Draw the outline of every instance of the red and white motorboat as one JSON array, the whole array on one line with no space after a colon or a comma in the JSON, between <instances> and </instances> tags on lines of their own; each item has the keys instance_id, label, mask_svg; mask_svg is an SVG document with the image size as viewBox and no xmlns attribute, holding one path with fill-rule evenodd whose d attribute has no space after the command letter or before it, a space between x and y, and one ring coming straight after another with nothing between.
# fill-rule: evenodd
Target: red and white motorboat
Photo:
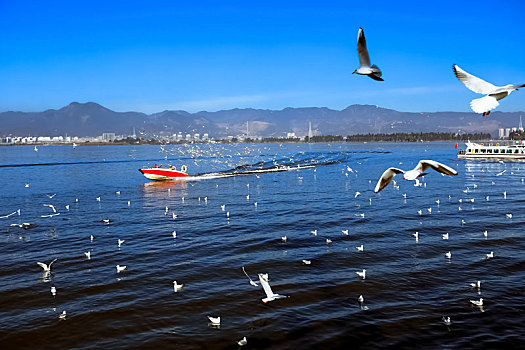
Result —
<instances>
[{"instance_id":1,"label":"red and white motorboat","mask_svg":"<svg viewBox=\"0 0 525 350\"><path fill-rule=\"evenodd\" d=\"M151 180L167 180L178 179L188 177L187 170L187 166L183 165L179 171L175 167L171 166L167 168L163 168L155 166L156 167L139 169L140 172L147 178Z\"/></svg>"}]
</instances>

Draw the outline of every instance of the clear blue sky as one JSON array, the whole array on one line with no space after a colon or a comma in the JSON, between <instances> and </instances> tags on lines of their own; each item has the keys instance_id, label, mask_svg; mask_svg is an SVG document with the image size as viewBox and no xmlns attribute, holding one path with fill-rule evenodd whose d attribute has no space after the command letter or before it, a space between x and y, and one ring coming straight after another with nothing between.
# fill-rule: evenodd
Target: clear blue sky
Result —
<instances>
[{"instance_id":1,"label":"clear blue sky","mask_svg":"<svg viewBox=\"0 0 525 350\"><path fill-rule=\"evenodd\" d=\"M453 75L451 67L454 62L466 70L497 85L525 83L525 1L314 1L97 1L28 1L0 0L0 110L38 111L62 107L73 101L83 102L94 101L116 111L136 110L149 113L170 109L182 109L194 112L246 107L275 109L316 106L342 109L352 104L370 104L405 111L469 111L469 101L480 96L469 91ZM367 77L350 74L358 67L356 39L359 26L364 28L371 60L382 69L385 82L376 82ZM498 111L525 111L525 89L505 98Z\"/></svg>"}]
</instances>

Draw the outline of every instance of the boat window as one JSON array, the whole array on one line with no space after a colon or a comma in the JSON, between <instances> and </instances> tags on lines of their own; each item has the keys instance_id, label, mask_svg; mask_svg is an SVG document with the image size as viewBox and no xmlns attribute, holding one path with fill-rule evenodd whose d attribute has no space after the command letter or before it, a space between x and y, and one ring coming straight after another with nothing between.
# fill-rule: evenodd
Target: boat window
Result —
<instances>
[{"instance_id":1,"label":"boat window","mask_svg":"<svg viewBox=\"0 0 525 350\"><path fill-rule=\"evenodd\" d=\"M479 150L478 149L474 149L474 153L478 153Z\"/></svg>"},{"instance_id":2,"label":"boat window","mask_svg":"<svg viewBox=\"0 0 525 350\"><path fill-rule=\"evenodd\" d=\"M487 149L487 153L492 153L492 149Z\"/></svg>"},{"instance_id":3,"label":"boat window","mask_svg":"<svg viewBox=\"0 0 525 350\"><path fill-rule=\"evenodd\" d=\"M486 153L486 150L485 149L481 149L481 153Z\"/></svg>"},{"instance_id":4,"label":"boat window","mask_svg":"<svg viewBox=\"0 0 525 350\"><path fill-rule=\"evenodd\" d=\"M514 153L519 153L519 151L520 150L516 149L515 148Z\"/></svg>"},{"instance_id":5,"label":"boat window","mask_svg":"<svg viewBox=\"0 0 525 350\"><path fill-rule=\"evenodd\" d=\"M512 151L513 150L509 149L508 148L507 153L512 153Z\"/></svg>"}]
</instances>

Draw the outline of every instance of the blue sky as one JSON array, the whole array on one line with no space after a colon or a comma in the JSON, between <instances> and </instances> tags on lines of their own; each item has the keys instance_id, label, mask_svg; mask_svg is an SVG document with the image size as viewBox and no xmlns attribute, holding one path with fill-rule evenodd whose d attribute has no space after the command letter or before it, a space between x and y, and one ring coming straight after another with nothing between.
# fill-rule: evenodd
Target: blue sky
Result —
<instances>
[{"instance_id":1,"label":"blue sky","mask_svg":"<svg viewBox=\"0 0 525 350\"><path fill-rule=\"evenodd\" d=\"M94 101L116 111L141 111L149 113L175 108L190 111L246 108L281 109L287 107L324 107L342 109L352 104L370 104L402 111L469 111L469 101L480 96L468 90L453 75L451 67L454 62L467 71L498 85L525 83L525 1L370 1L148 1L0 1L0 110L38 111L62 107L73 101L83 102ZM359 26L364 28L371 60L382 69L385 82L376 82L367 77L350 74L358 67L356 39ZM525 111L525 89L508 96L497 109L503 111Z\"/></svg>"}]
</instances>

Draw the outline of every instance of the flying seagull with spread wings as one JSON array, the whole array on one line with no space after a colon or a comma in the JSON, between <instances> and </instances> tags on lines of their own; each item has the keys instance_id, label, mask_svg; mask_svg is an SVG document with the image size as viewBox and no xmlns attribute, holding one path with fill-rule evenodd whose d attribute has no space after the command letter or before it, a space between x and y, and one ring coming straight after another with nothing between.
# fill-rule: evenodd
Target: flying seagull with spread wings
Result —
<instances>
[{"instance_id":1,"label":"flying seagull with spread wings","mask_svg":"<svg viewBox=\"0 0 525 350\"><path fill-rule=\"evenodd\" d=\"M382 73L380 69L375 64L371 66L369 55L367 48L366 43L364 32L361 27L358 32L357 43L357 51L359 58L360 63L360 67L353 72L361 75L366 75L375 80L380 81L385 81L381 77Z\"/></svg>"},{"instance_id":2,"label":"flying seagull with spread wings","mask_svg":"<svg viewBox=\"0 0 525 350\"><path fill-rule=\"evenodd\" d=\"M453 66L453 70L457 78L464 83L467 88L477 93L485 95L484 97L472 100L470 104L473 111L487 117L492 110L499 106L499 102L498 101L508 96L513 91L517 90L522 87L525 87L525 84L515 85L510 84L503 86L496 86L481 79L465 71L455 64Z\"/></svg>"},{"instance_id":3,"label":"flying seagull with spread wings","mask_svg":"<svg viewBox=\"0 0 525 350\"><path fill-rule=\"evenodd\" d=\"M387 186L392 180L395 175L400 174L404 174L403 179L411 181L417 181L418 178L427 174L425 171L430 168L431 168L443 174L448 175L454 176L458 174L457 171L450 167L441 163L431 160L420 160L416 167L414 169L404 172L406 171L396 168L390 168L385 170L381 177L378 181L374 190L375 194L379 192Z\"/></svg>"}]
</instances>

